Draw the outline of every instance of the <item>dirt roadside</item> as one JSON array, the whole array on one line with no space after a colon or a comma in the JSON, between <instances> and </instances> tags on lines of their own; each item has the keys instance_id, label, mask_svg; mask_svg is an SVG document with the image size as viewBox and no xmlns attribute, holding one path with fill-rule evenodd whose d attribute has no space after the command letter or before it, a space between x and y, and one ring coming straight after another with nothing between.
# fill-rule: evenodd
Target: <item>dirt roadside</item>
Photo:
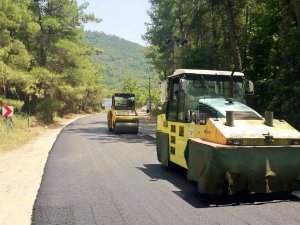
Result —
<instances>
[{"instance_id":1,"label":"dirt roadside","mask_svg":"<svg viewBox=\"0 0 300 225\"><path fill-rule=\"evenodd\" d=\"M31 224L31 214L35 199L41 182L45 164L47 160L49 152L57 137L60 132L65 126L79 118L86 116L87 115L75 115L68 119L64 119L59 121L60 126L51 129L47 129L33 140L28 143L17 150L4 152L0 152L0 225L27 225Z\"/></svg>"}]
</instances>

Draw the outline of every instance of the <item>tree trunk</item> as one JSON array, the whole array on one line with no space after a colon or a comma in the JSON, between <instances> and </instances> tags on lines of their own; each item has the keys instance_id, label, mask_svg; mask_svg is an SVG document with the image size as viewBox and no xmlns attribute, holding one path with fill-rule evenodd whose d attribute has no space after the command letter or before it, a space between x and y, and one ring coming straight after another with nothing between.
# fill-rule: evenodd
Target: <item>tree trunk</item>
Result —
<instances>
[{"instance_id":1,"label":"tree trunk","mask_svg":"<svg viewBox=\"0 0 300 225\"><path fill-rule=\"evenodd\" d=\"M38 19L37 23L39 24L41 29L41 33L38 39L39 40L37 54L37 61L39 66L45 66L46 64L46 49L44 43L45 41L43 37L45 32L42 21L42 7L40 1L41 0L35 0L36 8L37 11L36 12L38 15Z\"/></svg>"},{"instance_id":2,"label":"tree trunk","mask_svg":"<svg viewBox=\"0 0 300 225\"><path fill-rule=\"evenodd\" d=\"M211 14L212 13L211 17L212 19L212 28L211 26L212 31L213 51L212 68L216 70L218 69L217 66L218 59L217 56L218 47L217 32L217 22L216 17L218 16L214 15L214 13L216 10L215 6L213 6L212 10Z\"/></svg>"},{"instance_id":3,"label":"tree trunk","mask_svg":"<svg viewBox=\"0 0 300 225\"><path fill-rule=\"evenodd\" d=\"M229 32L229 36L232 50L234 64L237 71L242 71L242 66L240 52L237 39L236 30L235 20L235 16L233 11L232 2L233 1L229 0L226 3L227 19Z\"/></svg>"},{"instance_id":4,"label":"tree trunk","mask_svg":"<svg viewBox=\"0 0 300 225\"><path fill-rule=\"evenodd\" d=\"M249 7L247 4L246 9L246 13L245 18L246 16L245 26L245 30L243 36L244 34L244 48L242 50L242 60L244 68L247 68L248 62L247 54L248 52L249 40L250 22L250 18Z\"/></svg>"},{"instance_id":5,"label":"tree trunk","mask_svg":"<svg viewBox=\"0 0 300 225\"><path fill-rule=\"evenodd\" d=\"M300 0L292 0L294 5L294 9L296 14L298 26L299 30L300 28Z\"/></svg>"}]
</instances>

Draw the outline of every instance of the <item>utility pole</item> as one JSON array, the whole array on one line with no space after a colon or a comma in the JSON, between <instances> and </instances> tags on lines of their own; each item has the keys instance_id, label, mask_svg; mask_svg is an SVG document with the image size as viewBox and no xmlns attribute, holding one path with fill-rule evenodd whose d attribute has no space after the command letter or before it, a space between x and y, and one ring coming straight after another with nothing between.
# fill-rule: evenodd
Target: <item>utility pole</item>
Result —
<instances>
[{"instance_id":1,"label":"utility pole","mask_svg":"<svg viewBox=\"0 0 300 225\"><path fill-rule=\"evenodd\" d=\"M150 114L152 110L151 99L151 85L150 74L149 76L149 87L148 85L149 91L149 112Z\"/></svg>"}]
</instances>

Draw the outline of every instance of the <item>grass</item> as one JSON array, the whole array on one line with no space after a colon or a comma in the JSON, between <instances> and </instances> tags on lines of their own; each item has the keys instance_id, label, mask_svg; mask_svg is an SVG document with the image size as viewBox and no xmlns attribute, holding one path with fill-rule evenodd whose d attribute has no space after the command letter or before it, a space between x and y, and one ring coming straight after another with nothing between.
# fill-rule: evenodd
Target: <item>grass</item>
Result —
<instances>
[{"instance_id":1,"label":"grass","mask_svg":"<svg viewBox=\"0 0 300 225\"><path fill-rule=\"evenodd\" d=\"M30 128L28 125L28 117L18 115L13 117L13 123L12 128L8 129L7 130L6 121L4 118L0 118L0 151L6 151L16 149L20 147L28 142L38 135L43 129L43 127L42 126L38 126L32 117L30 119Z\"/></svg>"},{"instance_id":2,"label":"grass","mask_svg":"<svg viewBox=\"0 0 300 225\"><path fill-rule=\"evenodd\" d=\"M41 133L46 132L50 129L55 129L63 127L64 122L70 119L76 118L77 114L67 114L63 118L59 117L55 117L53 122L49 124L45 124L37 121L34 117L30 117L30 126L28 126L28 121L29 117L27 116L15 115L13 118L13 124L12 128L8 129L7 130L6 121L4 118L0 117L0 152L12 150L19 148L33 139Z\"/></svg>"}]
</instances>

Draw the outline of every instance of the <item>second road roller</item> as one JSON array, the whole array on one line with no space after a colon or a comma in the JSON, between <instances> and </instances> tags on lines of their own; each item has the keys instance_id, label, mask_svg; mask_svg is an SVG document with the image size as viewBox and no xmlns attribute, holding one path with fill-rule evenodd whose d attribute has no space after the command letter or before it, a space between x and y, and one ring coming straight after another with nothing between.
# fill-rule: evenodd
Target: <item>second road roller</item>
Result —
<instances>
[{"instance_id":1,"label":"second road roller","mask_svg":"<svg viewBox=\"0 0 300 225\"><path fill-rule=\"evenodd\" d=\"M126 93L115 93L112 97L112 106L107 115L108 129L116 134L122 133L126 133L137 134L138 132L139 126L139 122L138 115L135 108L135 96L134 94Z\"/></svg>"}]
</instances>

